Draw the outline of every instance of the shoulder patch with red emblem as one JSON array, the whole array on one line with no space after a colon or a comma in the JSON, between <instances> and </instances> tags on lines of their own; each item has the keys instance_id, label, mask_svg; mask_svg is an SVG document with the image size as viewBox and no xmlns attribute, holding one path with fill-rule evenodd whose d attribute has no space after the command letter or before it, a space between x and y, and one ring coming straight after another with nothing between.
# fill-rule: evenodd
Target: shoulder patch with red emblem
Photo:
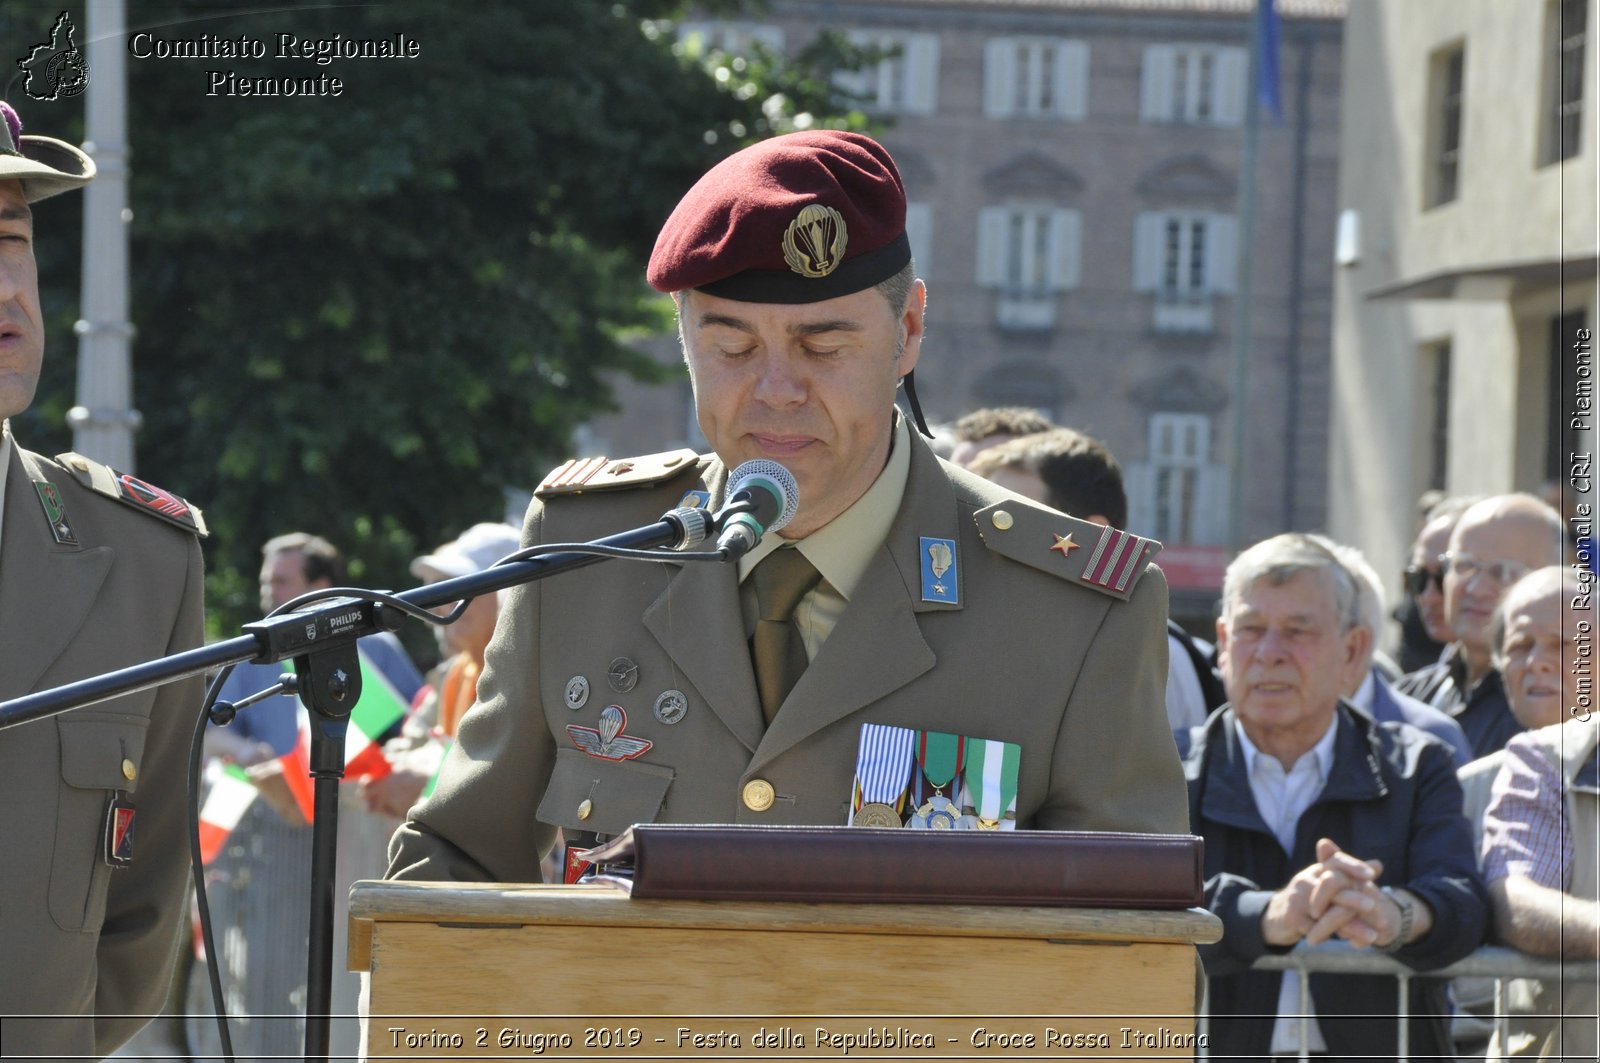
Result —
<instances>
[{"instance_id":1,"label":"shoulder patch with red emblem","mask_svg":"<svg viewBox=\"0 0 1600 1063\"><path fill-rule=\"evenodd\" d=\"M975 512L978 533L989 549L1035 568L1127 601L1140 577L1162 548L1161 542L1078 518L1020 499L991 505Z\"/></svg>"},{"instance_id":2,"label":"shoulder patch with red emblem","mask_svg":"<svg viewBox=\"0 0 1600 1063\"><path fill-rule=\"evenodd\" d=\"M549 473L534 493L541 498L592 491L631 488L662 483L699 467L698 454L686 448L646 456L615 460L601 457L571 459Z\"/></svg>"},{"instance_id":3,"label":"shoulder patch with red emblem","mask_svg":"<svg viewBox=\"0 0 1600 1063\"><path fill-rule=\"evenodd\" d=\"M151 516L164 520L201 537L208 536L208 530L200 509L178 496L129 474L121 473L76 453L66 452L56 456L56 460L82 484L98 493L117 500Z\"/></svg>"}]
</instances>

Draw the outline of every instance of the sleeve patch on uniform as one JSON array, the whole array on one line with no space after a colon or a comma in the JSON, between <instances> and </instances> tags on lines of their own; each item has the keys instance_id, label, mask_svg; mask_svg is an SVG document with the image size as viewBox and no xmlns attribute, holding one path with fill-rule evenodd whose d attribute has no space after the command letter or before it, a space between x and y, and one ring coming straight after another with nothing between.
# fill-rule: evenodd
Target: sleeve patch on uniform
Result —
<instances>
[{"instance_id":1,"label":"sleeve patch on uniform","mask_svg":"<svg viewBox=\"0 0 1600 1063\"><path fill-rule=\"evenodd\" d=\"M540 498L588 491L627 488L660 483L697 466L697 455L693 450L682 449L639 457L614 460L603 457L571 459L549 473L534 493Z\"/></svg>"},{"instance_id":2,"label":"sleeve patch on uniform","mask_svg":"<svg viewBox=\"0 0 1600 1063\"><path fill-rule=\"evenodd\" d=\"M992 550L1032 567L1127 601L1147 565L1163 547L1159 542L1111 527L1099 525L1023 502L1003 502L986 507L975 514L978 530L986 545Z\"/></svg>"}]
</instances>

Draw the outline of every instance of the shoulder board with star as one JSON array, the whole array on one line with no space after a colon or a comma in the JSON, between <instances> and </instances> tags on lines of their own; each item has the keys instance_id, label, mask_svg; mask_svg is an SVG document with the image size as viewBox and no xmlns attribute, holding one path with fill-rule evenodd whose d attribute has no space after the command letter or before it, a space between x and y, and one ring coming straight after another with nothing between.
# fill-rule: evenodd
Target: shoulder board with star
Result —
<instances>
[{"instance_id":1,"label":"shoulder board with star","mask_svg":"<svg viewBox=\"0 0 1600 1063\"><path fill-rule=\"evenodd\" d=\"M1107 526L1103 526L1023 501L1007 501L979 509L975 515L978 531L988 548L1015 561L1127 601L1143 572L1163 547L1160 542Z\"/></svg>"},{"instance_id":2,"label":"shoulder board with star","mask_svg":"<svg viewBox=\"0 0 1600 1063\"><path fill-rule=\"evenodd\" d=\"M129 474L119 472L74 452L66 452L56 456L55 460L66 469L83 485L98 493L114 499L150 516L163 520L201 537L209 535L201 509L180 497Z\"/></svg>"},{"instance_id":3,"label":"shoulder board with star","mask_svg":"<svg viewBox=\"0 0 1600 1063\"><path fill-rule=\"evenodd\" d=\"M638 457L615 460L603 457L579 458L571 459L549 473L535 491L536 496L543 498L594 491L634 488L662 483L698 467L698 455L694 450L683 449Z\"/></svg>"}]
</instances>

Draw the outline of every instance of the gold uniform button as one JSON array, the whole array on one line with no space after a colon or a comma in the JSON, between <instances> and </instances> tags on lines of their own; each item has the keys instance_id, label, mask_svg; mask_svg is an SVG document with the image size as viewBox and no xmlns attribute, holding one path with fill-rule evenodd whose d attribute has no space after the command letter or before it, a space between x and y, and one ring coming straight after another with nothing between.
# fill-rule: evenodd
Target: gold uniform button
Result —
<instances>
[{"instance_id":1,"label":"gold uniform button","mask_svg":"<svg viewBox=\"0 0 1600 1063\"><path fill-rule=\"evenodd\" d=\"M747 808L756 812L763 812L771 808L775 800L775 790L769 782L763 779L754 779L745 784L742 794L743 801Z\"/></svg>"},{"instance_id":2,"label":"gold uniform button","mask_svg":"<svg viewBox=\"0 0 1600 1063\"><path fill-rule=\"evenodd\" d=\"M577 815L580 821L588 819L592 813L593 808L592 801L588 799L584 799L577 807Z\"/></svg>"},{"instance_id":3,"label":"gold uniform button","mask_svg":"<svg viewBox=\"0 0 1600 1063\"><path fill-rule=\"evenodd\" d=\"M137 775L137 768L133 761L125 758L122 762L121 769L124 776L128 781L132 781L136 779Z\"/></svg>"},{"instance_id":4,"label":"gold uniform button","mask_svg":"<svg viewBox=\"0 0 1600 1063\"><path fill-rule=\"evenodd\" d=\"M995 510L992 515L992 522L995 528L1002 530L1008 530L1013 526L1014 520L1010 513L1004 510Z\"/></svg>"}]
</instances>

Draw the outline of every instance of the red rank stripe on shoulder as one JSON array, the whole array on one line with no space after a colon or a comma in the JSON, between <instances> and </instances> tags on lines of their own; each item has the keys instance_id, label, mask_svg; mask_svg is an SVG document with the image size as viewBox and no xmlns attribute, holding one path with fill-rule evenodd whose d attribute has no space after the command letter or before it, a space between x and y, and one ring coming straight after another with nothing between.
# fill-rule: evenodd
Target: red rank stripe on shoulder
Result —
<instances>
[{"instance_id":1,"label":"red rank stripe on shoulder","mask_svg":"<svg viewBox=\"0 0 1600 1063\"><path fill-rule=\"evenodd\" d=\"M1083 581L1105 588L1123 591L1149 549L1150 542L1138 536L1106 526L1083 572Z\"/></svg>"},{"instance_id":2,"label":"red rank stripe on shoulder","mask_svg":"<svg viewBox=\"0 0 1600 1063\"><path fill-rule=\"evenodd\" d=\"M165 515L183 520L189 519L189 506L181 499L166 491L149 484L129 474L118 475L118 485L123 497L139 505Z\"/></svg>"}]
</instances>

